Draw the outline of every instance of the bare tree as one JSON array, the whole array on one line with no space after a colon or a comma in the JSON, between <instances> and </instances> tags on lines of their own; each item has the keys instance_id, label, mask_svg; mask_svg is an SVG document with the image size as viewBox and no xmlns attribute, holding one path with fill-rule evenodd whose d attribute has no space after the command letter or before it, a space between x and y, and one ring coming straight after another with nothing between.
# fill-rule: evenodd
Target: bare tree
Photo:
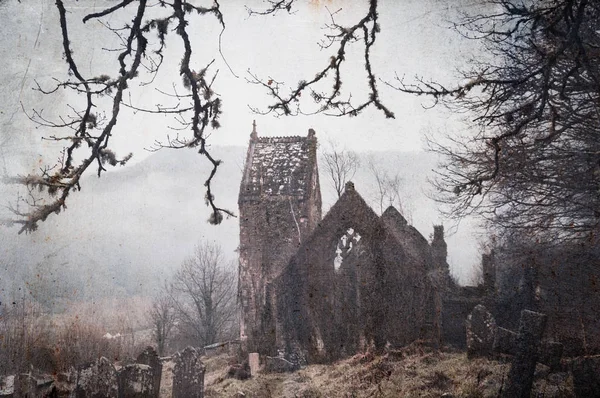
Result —
<instances>
[{"instance_id":1,"label":"bare tree","mask_svg":"<svg viewBox=\"0 0 600 398\"><path fill-rule=\"evenodd\" d=\"M368 169L374 181L375 191L374 198L381 215L388 206L394 206L406 219L410 223L412 223L412 214L408 202L402 193L402 189L404 182L399 173L390 173L382 167L371 157L368 162Z\"/></svg>"},{"instance_id":2,"label":"bare tree","mask_svg":"<svg viewBox=\"0 0 600 398\"><path fill-rule=\"evenodd\" d=\"M461 137L454 136L447 143L433 142L432 149L444 155L446 160L440 169L436 185L440 193L439 200L448 205L449 213L459 217L475 213L487 219L503 233L524 232L537 239L552 241L597 239L600 222L600 197L597 190L600 185L600 51L600 2L584 0L563 0L522 2L503 0L490 0L494 10L487 14L467 15L458 27L465 35L481 41L491 57L473 61L471 69L465 71L463 83L451 88L421 79L415 84L406 84L399 78L399 90L420 95L427 95L436 103L440 100L454 109L469 115L473 130Z\"/></svg>"},{"instance_id":3,"label":"bare tree","mask_svg":"<svg viewBox=\"0 0 600 398\"><path fill-rule=\"evenodd\" d=\"M165 355L168 343L174 329L176 323L177 317L175 302L173 285L166 282L164 284L158 295L154 299L148 315L150 320L153 331L153 336L157 345L158 354L162 356Z\"/></svg>"},{"instance_id":4,"label":"bare tree","mask_svg":"<svg viewBox=\"0 0 600 398\"><path fill-rule=\"evenodd\" d=\"M357 154L354 152L339 148L338 144L332 141L329 141L327 149L323 151L322 157L325 171L339 199L343 192L344 192L345 184L353 178L357 170L360 166L360 160Z\"/></svg>"},{"instance_id":5,"label":"bare tree","mask_svg":"<svg viewBox=\"0 0 600 398\"><path fill-rule=\"evenodd\" d=\"M206 345L214 343L220 339L233 337L229 335L236 323L236 303L237 279L232 263L225 261L221 247L216 243L204 241L197 245L193 255L186 259L175 276L173 286L176 298L174 302L177 308L179 321L178 326L180 332L190 337L200 345Z\"/></svg>"}]
</instances>

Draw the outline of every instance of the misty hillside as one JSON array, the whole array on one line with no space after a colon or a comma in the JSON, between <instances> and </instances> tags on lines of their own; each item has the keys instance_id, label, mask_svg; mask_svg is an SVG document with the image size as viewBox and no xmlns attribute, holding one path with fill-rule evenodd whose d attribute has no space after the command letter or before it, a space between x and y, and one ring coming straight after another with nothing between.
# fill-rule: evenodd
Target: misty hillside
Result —
<instances>
[{"instance_id":1,"label":"misty hillside","mask_svg":"<svg viewBox=\"0 0 600 398\"><path fill-rule=\"evenodd\" d=\"M50 304L70 299L86 299L111 295L149 294L163 280L168 277L192 251L196 243L203 239L216 240L222 245L226 256L236 266L236 250L238 243L238 219L227 219L217 227L207 223L209 212L204 202L204 184L208 171L208 162L192 150L161 150L134 164L110 170L99 179L93 175L88 176L82 185L82 190L73 194L67 210L41 224L38 231L29 235L17 235L17 228L0 230L2 242L2 278L0 285L5 296L26 284L39 298L52 297ZM440 222L433 203L423 192L429 188L426 181L436 163L434 155L419 153L387 152L361 155L362 166L353 180L359 193L369 202L374 204L375 185L367 166L369 158L383 169L401 174L403 184L402 193L414 225L428 238L434 223ZM244 147L214 147L214 154L224 161L213 184L218 205L237 212L237 197L246 151ZM477 258L471 249L476 245L466 228L448 239L451 266L468 268ZM321 184L323 196L324 212L335 202L335 195L321 165ZM462 281L467 273L458 271Z\"/></svg>"}]
</instances>

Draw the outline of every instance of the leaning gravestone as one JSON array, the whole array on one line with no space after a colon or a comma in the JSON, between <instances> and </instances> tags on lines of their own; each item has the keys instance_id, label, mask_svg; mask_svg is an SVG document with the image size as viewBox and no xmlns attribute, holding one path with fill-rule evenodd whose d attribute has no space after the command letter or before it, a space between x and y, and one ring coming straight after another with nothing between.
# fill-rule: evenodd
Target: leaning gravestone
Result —
<instances>
[{"instance_id":1,"label":"leaning gravestone","mask_svg":"<svg viewBox=\"0 0 600 398\"><path fill-rule=\"evenodd\" d=\"M516 339L516 348L511 367L505 387L502 392L501 398L529 398L530 394L541 343L541 339L546 326L547 316L543 314L527 310L522 310L521 315L519 329Z\"/></svg>"},{"instance_id":2,"label":"leaning gravestone","mask_svg":"<svg viewBox=\"0 0 600 398\"><path fill-rule=\"evenodd\" d=\"M173 383L172 398L203 398L204 394L204 381L205 367L200 359L201 353L192 347L187 347L186 349L174 355Z\"/></svg>"},{"instance_id":3,"label":"leaning gravestone","mask_svg":"<svg viewBox=\"0 0 600 398\"><path fill-rule=\"evenodd\" d=\"M120 397L127 398L148 398L157 396L154 390L154 383L152 369L147 365L135 363L124 366L119 372L119 377Z\"/></svg>"},{"instance_id":4,"label":"leaning gravestone","mask_svg":"<svg viewBox=\"0 0 600 398\"><path fill-rule=\"evenodd\" d=\"M466 322L467 356L471 358L491 355L497 327L495 319L489 311L482 305L477 305L469 315Z\"/></svg>"},{"instance_id":5,"label":"leaning gravestone","mask_svg":"<svg viewBox=\"0 0 600 398\"><path fill-rule=\"evenodd\" d=\"M156 351L151 347L147 347L138 357L136 361L138 364L142 364L147 365L151 368L153 381L153 387L154 395L150 396L150 398L158 398L160 393L160 388L162 373L162 363Z\"/></svg>"},{"instance_id":6,"label":"leaning gravestone","mask_svg":"<svg viewBox=\"0 0 600 398\"><path fill-rule=\"evenodd\" d=\"M117 372L114 366L108 359L102 357L89 366L79 370L77 375L74 398L118 398L118 377Z\"/></svg>"}]
</instances>

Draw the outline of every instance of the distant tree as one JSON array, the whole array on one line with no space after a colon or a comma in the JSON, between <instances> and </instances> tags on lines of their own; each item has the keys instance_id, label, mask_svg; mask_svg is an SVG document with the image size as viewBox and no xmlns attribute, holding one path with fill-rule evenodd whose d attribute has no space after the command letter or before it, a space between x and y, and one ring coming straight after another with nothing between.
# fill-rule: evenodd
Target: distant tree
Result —
<instances>
[{"instance_id":1,"label":"distant tree","mask_svg":"<svg viewBox=\"0 0 600 398\"><path fill-rule=\"evenodd\" d=\"M7 374L26 371L31 363L35 360L36 349L42 344L49 340L49 329L42 306L25 294L13 294L10 299L0 303L0 357L0 372Z\"/></svg>"},{"instance_id":2,"label":"distant tree","mask_svg":"<svg viewBox=\"0 0 600 398\"><path fill-rule=\"evenodd\" d=\"M355 152L340 149L337 143L330 141L327 148L323 152L322 156L325 173L329 177L329 181L335 190L338 198L344 193L345 184L353 178L357 170L360 166L360 159Z\"/></svg>"},{"instance_id":3,"label":"distant tree","mask_svg":"<svg viewBox=\"0 0 600 398\"><path fill-rule=\"evenodd\" d=\"M186 259L176 274L173 281L174 303L177 310L179 332L190 337L199 345L207 345L215 343L220 339L233 337L231 331L235 328L237 311L236 305L237 279L232 263L225 261L221 247L215 243L204 241L197 245L193 255Z\"/></svg>"},{"instance_id":4,"label":"distant tree","mask_svg":"<svg viewBox=\"0 0 600 398\"><path fill-rule=\"evenodd\" d=\"M404 181L398 172L394 173L390 173L385 169L372 157L368 161L367 167L374 182L374 198L381 215L388 206L394 206L406 219L410 223L412 223L412 212L407 201L402 193L402 189L404 185Z\"/></svg>"},{"instance_id":5,"label":"distant tree","mask_svg":"<svg viewBox=\"0 0 600 398\"><path fill-rule=\"evenodd\" d=\"M600 2L584 0L554 0L532 1L490 0L489 13L466 16L458 28L467 36L482 42L487 54L472 63L472 68L464 73L462 84L452 88L424 80L409 85L399 78L401 91L428 96L436 102L441 100L453 109L469 116L475 129L461 137L452 137L449 143L433 142L432 148L446 157L436 184L440 192L440 200L448 205L450 213L459 217L475 213L487 219L502 233L522 231L539 240L597 239L600 223L600 53Z\"/></svg>"},{"instance_id":6,"label":"distant tree","mask_svg":"<svg viewBox=\"0 0 600 398\"><path fill-rule=\"evenodd\" d=\"M162 356L165 355L168 343L176 324L177 316L173 285L165 282L159 293L154 299L148 314L153 331L153 335L157 348L158 354Z\"/></svg>"}]
</instances>

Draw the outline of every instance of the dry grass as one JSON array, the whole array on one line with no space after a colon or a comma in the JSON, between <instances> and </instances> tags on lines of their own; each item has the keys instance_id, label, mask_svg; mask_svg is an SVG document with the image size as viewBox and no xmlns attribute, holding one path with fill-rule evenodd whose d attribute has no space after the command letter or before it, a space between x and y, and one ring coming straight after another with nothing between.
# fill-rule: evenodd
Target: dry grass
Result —
<instances>
[{"instance_id":1,"label":"dry grass","mask_svg":"<svg viewBox=\"0 0 600 398\"><path fill-rule=\"evenodd\" d=\"M426 349L391 353L383 356L360 355L328 365L311 365L295 373L283 374L262 374L245 381L224 378L227 367L217 369L213 366L206 379L206 398L235 397L238 392L242 392L246 398L258 398L281 397L285 398L366 397L439 397L446 393L456 398L486 398L497 397L510 365L486 359L469 360L464 353L448 352L426 352ZM572 397L572 381L564 374L552 374L538 370L538 375L532 396L557 397ZM225 359L213 358L213 364L226 363Z\"/></svg>"}]
</instances>

